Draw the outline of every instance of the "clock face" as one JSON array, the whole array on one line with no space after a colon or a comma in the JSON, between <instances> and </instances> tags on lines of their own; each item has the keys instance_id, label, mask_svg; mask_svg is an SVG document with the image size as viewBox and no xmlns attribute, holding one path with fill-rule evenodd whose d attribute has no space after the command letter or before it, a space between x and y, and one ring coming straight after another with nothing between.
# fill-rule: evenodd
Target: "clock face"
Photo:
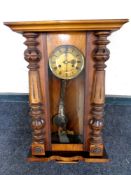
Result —
<instances>
[{"instance_id":1,"label":"clock face","mask_svg":"<svg viewBox=\"0 0 131 175\"><path fill-rule=\"evenodd\" d=\"M49 58L49 66L53 74L57 77L63 79L70 79L74 78L79 75L82 70L83 70L84 66L84 57L82 53L81 53L79 49L78 50L75 46L69 45L63 45L58 47L57 47L53 52Z\"/></svg>"}]
</instances>

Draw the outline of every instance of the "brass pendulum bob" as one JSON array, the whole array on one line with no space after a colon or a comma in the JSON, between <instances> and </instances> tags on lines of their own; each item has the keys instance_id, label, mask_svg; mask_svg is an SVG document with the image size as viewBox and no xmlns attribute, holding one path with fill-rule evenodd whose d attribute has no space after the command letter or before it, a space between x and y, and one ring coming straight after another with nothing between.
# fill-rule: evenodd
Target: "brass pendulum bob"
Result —
<instances>
[{"instance_id":1,"label":"brass pendulum bob","mask_svg":"<svg viewBox=\"0 0 131 175\"><path fill-rule=\"evenodd\" d=\"M53 123L58 126L58 134L60 142L61 143L68 143L70 142L68 137L67 134L67 130L66 128L68 120L67 116L65 114L65 110L64 101L66 86L67 80L61 80L61 85L60 98L58 110L58 114L56 114L53 118Z\"/></svg>"}]
</instances>

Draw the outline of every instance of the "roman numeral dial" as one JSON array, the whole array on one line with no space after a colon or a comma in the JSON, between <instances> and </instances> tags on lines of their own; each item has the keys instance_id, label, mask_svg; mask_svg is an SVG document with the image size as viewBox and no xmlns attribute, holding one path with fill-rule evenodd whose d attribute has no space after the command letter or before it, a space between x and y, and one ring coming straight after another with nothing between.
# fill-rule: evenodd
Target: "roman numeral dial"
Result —
<instances>
[{"instance_id":1,"label":"roman numeral dial","mask_svg":"<svg viewBox=\"0 0 131 175\"><path fill-rule=\"evenodd\" d=\"M53 74L57 77L61 79L70 79L74 78L80 74L84 67L84 57L82 53L79 49L74 46L70 45L63 45L58 47L57 47L51 54L49 58L49 66Z\"/></svg>"}]
</instances>

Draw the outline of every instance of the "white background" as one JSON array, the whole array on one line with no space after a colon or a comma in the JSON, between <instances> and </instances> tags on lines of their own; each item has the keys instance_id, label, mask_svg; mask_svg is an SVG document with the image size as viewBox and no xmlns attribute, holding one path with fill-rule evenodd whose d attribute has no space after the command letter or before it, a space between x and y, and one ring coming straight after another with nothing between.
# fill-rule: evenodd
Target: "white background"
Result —
<instances>
[{"instance_id":1,"label":"white background","mask_svg":"<svg viewBox=\"0 0 131 175\"><path fill-rule=\"evenodd\" d=\"M131 18L131 4L130 0L72 0L39 0L35 1L31 0L1 0L0 3L0 92L5 92L28 93L28 73L26 68L27 64L23 57L23 53L25 49L23 43L25 39L19 34L15 33L5 26L4 27L3 22L12 21L27 21L50 20L89 19L108 19ZM131 95L131 21L123 26L120 30L113 33L108 39L112 41L108 46L111 52L110 59L107 63L106 84L106 94L115 95Z\"/></svg>"}]
</instances>

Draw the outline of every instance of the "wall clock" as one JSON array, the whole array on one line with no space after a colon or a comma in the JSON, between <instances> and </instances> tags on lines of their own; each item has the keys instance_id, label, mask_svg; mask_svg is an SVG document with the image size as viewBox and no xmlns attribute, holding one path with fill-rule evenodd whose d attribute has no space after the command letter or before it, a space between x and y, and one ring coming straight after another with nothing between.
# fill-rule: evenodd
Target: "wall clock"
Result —
<instances>
[{"instance_id":1,"label":"wall clock","mask_svg":"<svg viewBox=\"0 0 131 175\"><path fill-rule=\"evenodd\" d=\"M14 31L21 33L26 39L25 44L27 48L24 53L25 58L29 63L29 91L30 113L32 120L31 124L32 128L32 141L28 158L29 161L47 161L54 160L65 163L74 162L81 160L87 162L108 162L109 160L106 153L102 133L104 116L105 90L105 63L109 57L109 49L106 47L109 42L107 38L112 32L118 30L122 25L128 21L127 19L117 19L115 20L87 20L65 21L18 22L6 22L5 25L9 26Z\"/></svg>"}]
</instances>

